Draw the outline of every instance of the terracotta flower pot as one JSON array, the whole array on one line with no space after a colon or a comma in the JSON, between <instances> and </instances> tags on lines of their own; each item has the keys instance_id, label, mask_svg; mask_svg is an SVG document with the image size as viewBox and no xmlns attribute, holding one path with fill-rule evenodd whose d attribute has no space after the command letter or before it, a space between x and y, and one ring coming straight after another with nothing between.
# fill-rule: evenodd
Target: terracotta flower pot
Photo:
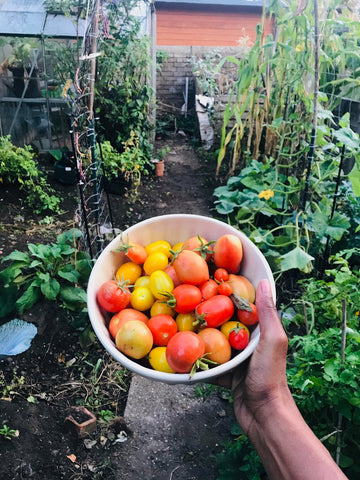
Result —
<instances>
[{"instance_id":1,"label":"terracotta flower pot","mask_svg":"<svg viewBox=\"0 0 360 480\"><path fill-rule=\"evenodd\" d=\"M82 438L86 436L95 430L97 421L96 416L84 407L72 407L69 412L69 415L65 419L65 423L68 428L76 432L79 437Z\"/></svg>"},{"instance_id":2,"label":"terracotta flower pot","mask_svg":"<svg viewBox=\"0 0 360 480\"><path fill-rule=\"evenodd\" d=\"M155 166L155 170L156 176L161 177L164 175L164 159L157 162L156 162Z\"/></svg>"}]
</instances>

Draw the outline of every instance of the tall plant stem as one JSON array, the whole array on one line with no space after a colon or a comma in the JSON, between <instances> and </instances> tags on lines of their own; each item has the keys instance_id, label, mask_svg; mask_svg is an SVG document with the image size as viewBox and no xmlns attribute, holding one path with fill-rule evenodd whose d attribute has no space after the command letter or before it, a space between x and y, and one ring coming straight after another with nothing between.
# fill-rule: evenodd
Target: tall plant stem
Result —
<instances>
[{"instance_id":1,"label":"tall plant stem","mask_svg":"<svg viewBox=\"0 0 360 480\"><path fill-rule=\"evenodd\" d=\"M341 357L341 366L343 366L345 362L346 335L346 324L347 318L346 299L343 299L342 304L342 324ZM338 466L340 462L341 448L341 431L342 427L343 417L341 411L338 414L337 436L336 443L336 462Z\"/></svg>"},{"instance_id":2,"label":"tall plant stem","mask_svg":"<svg viewBox=\"0 0 360 480\"><path fill-rule=\"evenodd\" d=\"M308 194L310 173L316 145L317 124L318 116L318 102L319 80L319 51L320 47L319 36L319 25L318 2L317 0L313 0L314 6L314 32L315 36L314 59L314 67L315 83L313 105L313 123L310 141L310 146L309 150L307 168L305 184L302 201L302 210L305 211Z\"/></svg>"}]
</instances>

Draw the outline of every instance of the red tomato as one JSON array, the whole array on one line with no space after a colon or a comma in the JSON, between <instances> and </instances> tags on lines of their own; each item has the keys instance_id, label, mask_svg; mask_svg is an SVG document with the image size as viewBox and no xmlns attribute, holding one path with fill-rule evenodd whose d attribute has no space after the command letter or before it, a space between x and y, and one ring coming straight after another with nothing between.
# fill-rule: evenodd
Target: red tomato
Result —
<instances>
[{"instance_id":1,"label":"red tomato","mask_svg":"<svg viewBox=\"0 0 360 480\"><path fill-rule=\"evenodd\" d=\"M198 332L198 335L204 340L205 344L205 353L207 354L206 358L218 364L222 364L230 360L232 351L230 344L226 336L219 330L215 328L204 328Z\"/></svg>"},{"instance_id":2,"label":"red tomato","mask_svg":"<svg viewBox=\"0 0 360 480\"><path fill-rule=\"evenodd\" d=\"M190 373L195 366L196 369L196 362L205 354L205 344L202 338L194 332L188 331L182 331L175 334L170 340L167 346L166 354L166 358L169 365L176 373Z\"/></svg>"},{"instance_id":3,"label":"red tomato","mask_svg":"<svg viewBox=\"0 0 360 480\"><path fill-rule=\"evenodd\" d=\"M246 301L246 307L248 308L240 309L238 310L237 314L239 321L245 325L249 326L254 325L258 322L258 318L257 309L255 305L253 303Z\"/></svg>"},{"instance_id":4,"label":"red tomato","mask_svg":"<svg viewBox=\"0 0 360 480\"><path fill-rule=\"evenodd\" d=\"M205 282L199 286L202 296L202 300L206 300L213 296L218 294L218 284L212 279L210 279Z\"/></svg>"},{"instance_id":5,"label":"red tomato","mask_svg":"<svg viewBox=\"0 0 360 480\"><path fill-rule=\"evenodd\" d=\"M215 254L213 256L216 267L220 268L224 268L230 273L235 274L239 272L242 259L243 255L243 250L241 240L235 235L231 234L227 234L220 237L216 242L213 249Z\"/></svg>"},{"instance_id":6,"label":"red tomato","mask_svg":"<svg viewBox=\"0 0 360 480\"><path fill-rule=\"evenodd\" d=\"M218 291L220 295L230 296L232 293L232 287L230 283L228 282L224 282L223 280L218 286Z\"/></svg>"},{"instance_id":7,"label":"red tomato","mask_svg":"<svg viewBox=\"0 0 360 480\"><path fill-rule=\"evenodd\" d=\"M174 267L178 278L181 282L186 283L193 285L199 285L203 283L209 279L209 269L207 264L205 260L200 256L193 251L187 250L182 250L177 256L173 262Z\"/></svg>"},{"instance_id":8,"label":"red tomato","mask_svg":"<svg viewBox=\"0 0 360 480\"><path fill-rule=\"evenodd\" d=\"M196 308L196 319L200 325L215 328L221 325L227 321L233 316L234 312L234 305L232 301L229 297L222 295L217 295L199 304Z\"/></svg>"},{"instance_id":9,"label":"red tomato","mask_svg":"<svg viewBox=\"0 0 360 480\"><path fill-rule=\"evenodd\" d=\"M151 332L153 336L153 340L155 345L160 346L166 346L171 338L177 333L177 325L174 319L170 315L164 314L159 314L150 318L147 325Z\"/></svg>"},{"instance_id":10,"label":"red tomato","mask_svg":"<svg viewBox=\"0 0 360 480\"><path fill-rule=\"evenodd\" d=\"M211 256L212 252L212 248L211 244L215 242L208 242L205 238L201 237L198 235L199 236L194 236L185 241L182 248L185 250L190 250L194 251L199 255L203 257L207 262Z\"/></svg>"},{"instance_id":11,"label":"red tomato","mask_svg":"<svg viewBox=\"0 0 360 480\"><path fill-rule=\"evenodd\" d=\"M102 284L99 289L97 293L97 298L99 305L107 311L113 313L118 312L123 309L129 304L130 300L130 292L128 288L124 282L119 282L114 280L110 280Z\"/></svg>"},{"instance_id":12,"label":"red tomato","mask_svg":"<svg viewBox=\"0 0 360 480\"><path fill-rule=\"evenodd\" d=\"M127 242L123 242L118 250L119 251L123 251L131 261L139 265L144 263L148 255L144 247L138 243L132 242L128 240Z\"/></svg>"},{"instance_id":13,"label":"red tomato","mask_svg":"<svg viewBox=\"0 0 360 480\"><path fill-rule=\"evenodd\" d=\"M237 350L241 350L245 349L249 342L249 331L245 326L238 322L236 327L230 331L229 336L229 340L230 344L233 348Z\"/></svg>"},{"instance_id":14,"label":"red tomato","mask_svg":"<svg viewBox=\"0 0 360 480\"><path fill-rule=\"evenodd\" d=\"M116 335L118 331L127 321L132 320L137 320L141 321L146 324L149 320L147 316L143 313L134 309L130 308L125 308L119 312L114 315L111 319L108 327L111 335L115 339Z\"/></svg>"},{"instance_id":15,"label":"red tomato","mask_svg":"<svg viewBox=\"0 0 360 480\"><path fill-rule=\"evenodd\" d=\"M223 268L219 268L215 270L214 275L214 279L220 283L220 282L224 282L228 281L229 277L229 274L227 270Z\"/></svg>"},{"instance_id":16,"label":"red tomato","mask_svg":"<svg viewBox=\"0 0 360 480\"><path fill-rule=\"evenodd\" d=\"M167 303L170 307L174 309L178 313L188 313L192 312L201 301L202 297L200 289L194 285L186 284L181 284L172 291L172 294L168 295L169 299Z\"/></svg>"}]
</instances>

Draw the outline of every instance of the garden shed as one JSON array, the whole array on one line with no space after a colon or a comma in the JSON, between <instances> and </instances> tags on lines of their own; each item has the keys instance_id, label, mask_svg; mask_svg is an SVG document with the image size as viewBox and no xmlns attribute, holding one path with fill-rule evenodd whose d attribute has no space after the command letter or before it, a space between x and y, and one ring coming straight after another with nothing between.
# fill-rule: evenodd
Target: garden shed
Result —
<instances>
[{"instance_id":1,"label":"garden shed","mask_svg":"<svg viewBox=\"0 0 360 480\"><path fill-rule=\"evenodd\" d=\"M165 56L166 61L162 63L162 68L157 80L157 96L162 107L166 109L173 107L174 112L183 106L185 97L189 99L189 109L195 95L195 80L193 74L193 61L197 58L206 58L213 62L217 55L221 58L231 55L238 55L248 50L254 43L256 32L256 25L261 22L263 4L263 0L223 0L215 1L207 0L181 1L163 0L155 1L157 25L156 32L157 37L156 41L159 58ZM272 32L272 20L267 19L264 30L266 34Z\"/></svg>"},{"instance_id":2,"label":"garden shed","mask_svg":"<svg viewBox=\"0 0 360 480\"><path fill-rule=\"evenodd\" d=\"M67 121L68 105L66 99L61 95L64 85L56 69L56 44L60 42L73 42L84 34L84 21L80 19L76 24L72 18L59 14L48 14L42 0L19 0L15 2L7 0L0 0L0 136L11 135L13 142L19 145L32 144L42 151L63 147L68 137L68 126Z\"/></svg>"}]
</instances>

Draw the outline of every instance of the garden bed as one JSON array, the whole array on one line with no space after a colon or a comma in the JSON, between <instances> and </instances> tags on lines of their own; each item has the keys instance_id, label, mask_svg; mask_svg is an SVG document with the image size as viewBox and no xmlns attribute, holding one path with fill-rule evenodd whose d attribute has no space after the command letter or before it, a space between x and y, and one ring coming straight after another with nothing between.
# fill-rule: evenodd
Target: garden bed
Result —
<instances>
[{"instance_id":1,"label":"garden bed","mask_svg":"<svg viewBox=\"0 0 360 480\"><path fill-rule=\"evenodd\" d=\"M128 372L120 369L93 337L91 330L84 320L49 302L42 301L19 317L36 325L38 330L30 348L25 353L0 361L1 413L1 428L5 423L13 432L8 439L0 435L0 460L3 480L34 478L44 478L51 480L66 478L106 478L110 480L117 478L111 464L111 455L126 430L122 417L125 408L130 377ZM129 191L120 196L110 195L115 227L122 229L151 216L170 213L202 213L201 208L212 205L212 194L214 186L214 169L210 167L208 173L194 161L193 147L182 137L167 142L171 148L165 166L165 173L163 177L152 175L143 178L135 202L130 199ZM57 235L73 227L73 221L76 204L76 186L55 184L52 177L53 165L49 159L43 157L41 167L48 171L51 185L63 199L61 207L65 211L50 224L42 223L43 218L35 215L32 210L25 206L23 193L12 187L3 189L0 211L0 249L2 258L14 250L27 251L27 243L50 243L56 241ZM75 429L71 429L65 420L70 407L85 405L89 411L97 415L97 428L85 440L78 437ZM12 315L0 320L2 324L16 316Z\"/></svg>"}]
</instances>

